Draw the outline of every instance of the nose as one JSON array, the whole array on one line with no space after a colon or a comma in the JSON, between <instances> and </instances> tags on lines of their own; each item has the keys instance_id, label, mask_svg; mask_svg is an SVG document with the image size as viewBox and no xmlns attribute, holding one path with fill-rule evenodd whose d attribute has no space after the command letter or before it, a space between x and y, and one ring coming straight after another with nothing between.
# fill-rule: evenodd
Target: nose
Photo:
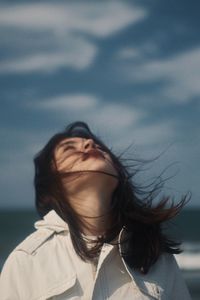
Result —
<instances>
[{"instance_id":1,"label":"nose","mask_svg":"<svg viewBox=\"0 0 200 300\"><path fill-rule=\"evenodd\" d=\"M88 151L95 148L95 141L94 143L93 139L86 139L84 143L84 147L83 145L84 151Z\"/></svg>"}]
</instances>

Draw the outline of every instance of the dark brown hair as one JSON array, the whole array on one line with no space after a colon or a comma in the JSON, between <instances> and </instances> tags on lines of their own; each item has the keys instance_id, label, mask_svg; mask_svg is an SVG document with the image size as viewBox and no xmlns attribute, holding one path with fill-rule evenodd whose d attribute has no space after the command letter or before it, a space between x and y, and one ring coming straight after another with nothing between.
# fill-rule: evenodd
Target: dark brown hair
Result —
<instances>
[{"instance_id":1,"label":"dark brown hair","mask_svg":"<svg viewBox=\"0 0 200 300\"><path fill-rule=\"evenodd\" d=\"M161 254L165 252L177 254L181 252L179 243L169 238L164 234L162 226L165 222L177 215L181 209L189 199L188 195L183 196L181 200L178 204L174 204L170 197L163 197L158 204L153 205L153 201L163 185L162 181L157 181L152 184L150 190L147 191L133 183L133 178L138 172L132 162L136 162L136 160L127 160L121 155L116 155L95 135L91 131L86 123L82 122L75 122L68 125L65 130L53 136L46 145L34 158L35 172L35 176L34 180L36 200L36 208L41 218L51 210L54 209L61 218L68 223L73 244L76 252L84 260L92 260L99 252L104 242L112 242L118 235L122 228L124 228L124 239L121 241L122 255L130 267L134 267L146 274L149 269L157 260ZM73 173L60 173L55 170L54 166L54 151L59 142L69 137L75 137L90 138L106 152L110 155L114 165L118 173L118 183L117 187L113 193L110 212L113 221L111 228L108 228L106 235L98 239L92 248L88 249L84 238L81 231L82 221L70 205L66 195L63 191L61 179L70 177ZM77 172L77 176L80 176L80 172Z\"/></svg>"}]
</instances>

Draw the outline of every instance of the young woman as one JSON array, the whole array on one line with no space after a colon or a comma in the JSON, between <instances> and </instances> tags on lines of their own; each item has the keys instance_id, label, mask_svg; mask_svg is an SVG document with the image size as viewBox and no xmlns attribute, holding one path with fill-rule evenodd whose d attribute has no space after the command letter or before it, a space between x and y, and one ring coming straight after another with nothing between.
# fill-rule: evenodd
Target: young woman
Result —
<instances>
[{"instance_id":1,"label":"young woman","mask_svg":"<svg viewBox=\"0 0 200 300\"><path fill-rule=\"evenodd\" d=\"M140 300L151 299L174 300L190 300L189 294L173 255L180 252L178 244L170 239L163 233L162 224L177 214L188 199L184 197L177 205L168 205L169 198L164 198L156 205L151 205L158 188L156 184L149 194L142 194L141 190L133 184L130 168L122 163L122 157L118 157L98 138L91 131L85 122L76 122L69 125L64 131L53 136L47 144L35 158L35 176L36 208L42 219L35 224L36 231L25 239L9 256L4 266L0 279L0 290L1 300L64 300L68 299L101 300L105 299L114 300Z\"/></svg>"}]
</instances>

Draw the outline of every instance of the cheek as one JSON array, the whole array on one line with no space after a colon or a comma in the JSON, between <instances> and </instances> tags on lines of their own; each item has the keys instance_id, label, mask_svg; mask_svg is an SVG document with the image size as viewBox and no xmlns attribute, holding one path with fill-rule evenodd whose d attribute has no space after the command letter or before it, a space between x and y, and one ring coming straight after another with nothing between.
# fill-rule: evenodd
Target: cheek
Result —
<instances>
[{"instance_id":1,"label":"cheek","mask_svg":"<svg viewBox=\"0 0 200 300\"><path fill-rule=\"evenodd\" d=\"M60 171L66 171L66 172L71 170L75 168L77 164L78 165L80 164L78 163L80 159L80 158L76 156L76 157L72 155L73 156L66 156L66 155L64 156L63 154L62 158L58 159L57 160L57 170Z\"/></svg>"},{"instance_id":2,"label":"cheek","mask_svg":"<svg viewBox=\"0 0 200 300\"><path fill-rule=\"evenodd\" d=\"M69 172L73 170L74 172L74 170L78 170L81 166L80 158L70 157L72 158L68 158L64 160L63 161L60 165L60 170L62 171Z\"/></svg>"}]
</instances>

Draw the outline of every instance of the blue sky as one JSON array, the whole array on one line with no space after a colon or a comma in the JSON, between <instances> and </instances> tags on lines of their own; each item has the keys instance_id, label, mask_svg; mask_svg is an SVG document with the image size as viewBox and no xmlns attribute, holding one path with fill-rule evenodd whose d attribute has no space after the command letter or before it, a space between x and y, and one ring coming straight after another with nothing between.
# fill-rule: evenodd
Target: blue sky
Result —
<instances>
[{"instance_id":1,"label":"blue sky","mask_svg":"<svg viewBox=\"0 0 200 300\"><path fill-rule=\"evenodd\" d=\"M173 1L144 0L136 1L57 1L0 1L0 108L0 135L1 139L0 158L0 187L1 193L0 208L33 207L34 202L33 179L33 156L47 141L53 134L62 129L70 122L77 120L86 121L117 154L133 142L134 150L130 155L142 158L152 158L164 152L151 168L147 176L153 176L170 164L175 163L167 172L169 176L176 174L167 184L166 192L179 197L190 189L193 195L189 206L199 206L200 193L199 189L200 167L200 120L200 22L199 17L200 5L198 1L177 0Z\"/></svg>"}]
</instances>

